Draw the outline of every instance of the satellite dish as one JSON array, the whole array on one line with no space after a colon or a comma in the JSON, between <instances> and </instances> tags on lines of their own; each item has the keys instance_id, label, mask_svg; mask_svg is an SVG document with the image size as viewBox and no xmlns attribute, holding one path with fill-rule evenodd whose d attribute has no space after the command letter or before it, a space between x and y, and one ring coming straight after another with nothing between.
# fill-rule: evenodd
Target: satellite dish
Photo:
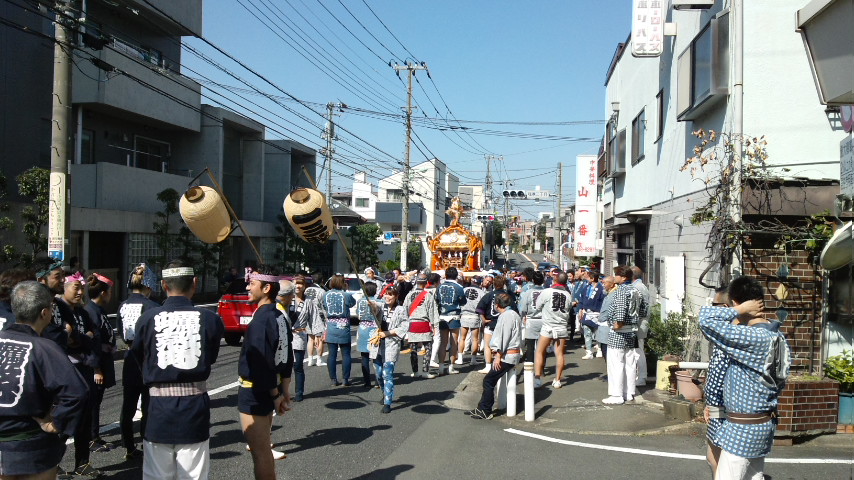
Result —
<instances>
[{"instance_id":1,"label":"satellite dish","mask_svg":"<svg viewBox=\"0 0 854 480\"><path fill-rule=\"evenodd\" d=\"M843 267L854 261L854 240L852 222L848 222L836 231L823 250L820 257L820 265L827 270L835 270Z\"/></svg>"}]
</instances>

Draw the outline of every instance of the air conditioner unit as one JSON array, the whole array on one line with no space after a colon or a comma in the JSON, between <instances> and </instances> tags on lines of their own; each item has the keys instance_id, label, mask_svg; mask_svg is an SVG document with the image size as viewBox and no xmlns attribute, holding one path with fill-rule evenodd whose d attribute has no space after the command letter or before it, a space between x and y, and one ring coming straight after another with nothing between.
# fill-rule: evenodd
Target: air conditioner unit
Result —
<instances>
[{"instance_id":1,"label":"air conditioner unit","mask_svg":"<svg viewBox=\"0 0 854 480\"><path fill-rule=\"evenodd\" d=\"M677 10L703 10L711 8L715 2L714 0L673 0L673 8Z\"/></svg>"}]
</instances>

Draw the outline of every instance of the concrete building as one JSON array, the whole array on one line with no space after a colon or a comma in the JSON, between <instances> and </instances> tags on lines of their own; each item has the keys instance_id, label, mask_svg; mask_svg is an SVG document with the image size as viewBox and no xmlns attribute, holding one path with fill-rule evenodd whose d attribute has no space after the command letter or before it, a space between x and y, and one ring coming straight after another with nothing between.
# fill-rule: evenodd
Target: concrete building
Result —
<instances>
[{"instance_id":1,"label":"concrete building","mask_svg":"<svg viewBox=\"0 0 854 480\"><path fill-rule=\"evenodd\" d=\"M367 174L364 172L356 172L353 186L351 208L365 218L368 222L372 222L376 221L376 205L378 198L373 186L367 180Z\"/></svg>"},{"instance_id":2,"label":"concrete building","mask_svg":"<svg viewBox=\"0 0 854 480\"><path fill-rule=\"evenodd\" d=\"M605 147L599 162L603 216L604 270L609 271L615 264L635 264L644 269L651 292L658 295L665 311L680 311L687 306L696 311L713 294L713 287L726 282L730 266L708 260L719 245L709 245L711 221L692 223L691 219L707 201L723 169L713 169L714 159L699 169L697 161L685 168L686 160L698 155L693 148L701 142L692 131L716 132L717 140L700 148L707 155L715 145L722 146L733 127L733 98L732 91L733 54L731 15L719 1L708 10L666 10L666 21L676 23L678 35L664 39L664 52L660 57L638 58L631 55L631 38L619 44L606 76L606 118ZM767 158L760 170L777 183L766 193L746 188L741 199L744 218L755 224L765 218L774 218L788 224L833 207L833 198L839 191L839 143L843 136L838 116L819 104L803 42L795 30L795 12L804 5L804 0L763 0L744 3L743 76L743 131L756 147L754 137L767 139ZM757 275L778 275L760 268L744 253L745 272ZM768 235L756 231L751 248L759 248ZM765 193L771 198L767 203L756 199ZM811 366L817 360L809 353Z\"/></svg>"},{"instance_id":3,"label":"concrete building","mask_svg":"<svg viewBox=\"0 0 854 480\"><path fill-rule=\"evenodd\" d=\"M420 205L423 209L424 219L423 223L416 225L417 229L410 229L411 241L419 241L422 245L422 258L429 258L429 252L427 244L427 236L434 235L444 229L450 223L445 211L450 204L450 200L459 194L459 178L448 172L446 166L441 160L433 159L411 167L410 192L410 209L414 205ZM397 172L390 176L382 179L378 183L378 213L382 203L395 203L402 202L403 196L403 172ZM386 225L385 221L393 219L392 207L382 206L383 215L377 214L377 221L381 226ZM396 224L389 225L392 227L401 225L403 216L399 216ZM410 223L412 223L412 210L410 210ZM401 230L391 230L395 234Z\"/></svg>"},{"instance_id":4,"label":"concrete building","mask_svg":"<svg viewBox=\"0 0 854 480\"><path fill-rule=\"evenodd\" d=\"M155 196L168 187L183 193L194 178L208 167L267 262L275 264L276 238L283 200L294 186L307 185L302 168L315 175L315 152L310 148L288 140L267 141L264 125L231 111L201 103L201 86L180 73L181 36L202 34L202 0L175 2L156 0L150 2L92 0L86 3L86 38L76 51L72 80L72 141L69 184L71 193L70 232L66 256L78 258L83 269L115 269L121 286L130 266L151 259L158 252L153 226L164 206ZM51 43L6 27L0 37L0 66L14 81L0 83L0 167L10 180L30 166L49 168L53 50ZM239 229L227 243L221 269L257 261ZM0 15L48 35L54 34L50 21L10 4L0 5ZM172 220L172 232L178 230L178 215ZM199 182L210 185L208 176L201 176ZM210 280L207 290L216 289L216 281Z\"/></svg>"}]
</instances>

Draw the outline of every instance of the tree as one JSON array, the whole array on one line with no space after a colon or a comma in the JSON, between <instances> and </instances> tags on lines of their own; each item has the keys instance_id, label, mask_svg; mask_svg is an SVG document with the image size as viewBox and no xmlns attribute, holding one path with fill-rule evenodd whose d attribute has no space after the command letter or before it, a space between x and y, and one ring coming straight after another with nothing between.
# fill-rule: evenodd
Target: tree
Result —
<instances>
[{"instance_id":1,"label":"tree","mask_svg":"<svg viewBox=\"0 0 854 480\"><path fill-rule=\"evenodd\" d=\"M520 239L519 235L514 233L510 235L509 246L513 251L518 251L520 247Z\"/></svg>"},{"instance_id":2,"label":"tree","mask_svg":"<svg viewBox=\"0 0 854 480\"><path fill-rule=\"evenodd\" d=\"M157 265L163 268L169 260L170 254L175 243L175 239L170 233L170 220L172 216L178 213L178 203L180 195L177 191L171 188L167 188L157 194L157 200L163 203L163 210L156 213L160 221L153 223L156 239L156 243L159 255L148 261Z\"/></svg>"},{"instance_id":3,"label":"tree","mask_svg":"<svg viewBox=\"0 0 854 480\"><path fill-rule=\"evenodd\" d=\"M47 236L41 232L48 221L49 192L50 172L41 168L33 167L22 173L16 178L20 195L33 203L23 208L21 216L24 222L22 230L30 251L20 255L20 262L26 267L31 267L39 254L47 251Z\"/></svg>"},{"instance_id":4,"label":"tree","mask_svg":"<svg viewBox=\"0 0 854 480\"><path fill-rule=\"evenodd\" d=\"M382 232L378 225L374 224L365 224L361 225L353 226L348 229L347 237L351 238L351 253L357 272L361 272L363 268L370 266L376 265L379 261L377 252L379 248L379 243L377 239L381 236Z\"/></svg>"},{"instance_id":5,"label":"tree","mask_svg":"<svg viewBox=\"0 0 854 480\"><path fill-rule=\"evenodd\" d=\"M541 246L541 249L545 250L547 247L546 226L540 222L536 227L536 237L539 242Z\"/></svg>"},{"instance_id":6,"label":"tree","mask_svg":"<svg viewBox=\"0 0 854 480\"><path fill-rule=\"evenodd\" d=\"M4 200L7 196L7 180L4 174L0 171L0 235L0 242L3 246L0 249L0 265L12 261L15 257L15 249L10 240L6 237L4 232L13 231L15 224L13 219L6 215L10 208L8 203Z\"/></svg>"},{"instance_id":7,"label":"tree","mask_svg":"<svg viewBox=\"0 0 854 480\"><path fill-rule=\"evenodd\" d=\"M407 255L407 265L409 269L413 269L420 265L422 260L422 249L419 242L412 242L408 244ZM395 258L399 260L401 253L401 244L397 243L395 249ZM399 261L397 265L399 268Z\"/></svg>"}]
</instances>

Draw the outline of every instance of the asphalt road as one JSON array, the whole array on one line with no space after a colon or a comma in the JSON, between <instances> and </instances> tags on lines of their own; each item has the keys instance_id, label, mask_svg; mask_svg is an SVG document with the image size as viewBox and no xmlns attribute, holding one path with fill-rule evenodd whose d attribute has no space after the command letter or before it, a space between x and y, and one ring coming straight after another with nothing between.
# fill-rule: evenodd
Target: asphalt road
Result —
<instances>
[{"instance_id":1,"label":"asphalt road","mask_svg":"<svg viewBox=\"0 0 854 480\"><path fill-rule=\"evenodd\" d=\"M403 364L393 412L387 415L381 413L381 391L359 387L329 387L325 367L307 367L307 398L284 416L276 419L273 440L277 448L287 452L288 458L276 463L280 477L313 479L426 478L450 477L468 479L497 478L594 478L671 479L704 478L709 473L704 461L677 455L701 455L705 449L703 438L679 436L624 437L568 434L542 428L535 430L516 420L502 418L479 422L443 405L471 368L466 366L462 375L446 376L431 380L410 378L408 361ZM236 406L236 361L240 348L224 346L208 383L212 391L211 479L252 478L252 464L239 428ZM854 464L794 464L768 463L767 472L775 478L817 478L840 479L854 478ZM109 452L92 454L92 464L114 479L140 479L141 461L126 463L122 447ZM854 449L807 446L774 449L774 458L854 458ZM102 416L107 441L119 442L118 430L108 425L118 420L121 390L116 387L107 391ZM74 449L70 445L63 465L71 467ZM646 452L613 451L613 447L631 448ZM527 437L517 431L544 435L540 438ZM354 381L361 377L359 367L354 364Z\"/></svg>"}]
</instances>

